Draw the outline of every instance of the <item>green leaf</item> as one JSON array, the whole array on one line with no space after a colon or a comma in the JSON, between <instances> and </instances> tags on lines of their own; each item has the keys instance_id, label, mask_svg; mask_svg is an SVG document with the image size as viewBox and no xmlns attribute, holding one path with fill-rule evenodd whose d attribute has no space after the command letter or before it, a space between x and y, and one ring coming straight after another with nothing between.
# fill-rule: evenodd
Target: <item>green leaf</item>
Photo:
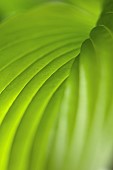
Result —
<instances>
[{"instance_id":1,"label":"green leaf","mask_svg":"<svg viewBox=\"0 0 113 170\"><path fill-rule=\"evenodd\" d=\"M51 3L49 2L57 3L58 1L64 3L68 3L74 7L75 7L75 10L78 9L82 11L80 12L84 11L86 13L90 13L91 15L95 15L98 19L99 14L101 13L102 7L104 0L97 0L93 1L87 0L86 1L82 0L9 0L11 1L7 0L1 0L0 3L0 10L2 19L4 19L6 17L13 15L19 11L23 11L27 9L32 8L39 5L40 6L42 4Z\"/></svg>"},{"instance_id":2,"label":"green leaf","mask_svg":"<svg viewBox=\"0 0 113 170\"><path fill-rule=\"evenodd\" d=\"M0 26L0 124L0 170L60 170L91 170L100 169L106 166L112 148L113 138L113 127L112 123L113 117L113 89L112 91L113 83L112 73L113 71L112 63L113 35L113 27L111 22L109 21L112 16L111 8L105 7L100 18L99 18L102 8L102 1L95 1L97 8L95 9L93 2L80 0L81 1L65 1L69 3L50 3L44 4L35 9L16 15L5 21ZM111 11L108 13L104 12Z\"/></svg>"},{"instance_id":3,"label":"green leaf","mask_svg":"<svg viewBox=\"0 0 113 170\"><path fill-rule=\"evenodd\" d=\"M30 149L36 132L36 130L47 106L52 97L59 87L65 81L69 74L69 72L75 57L79 54L81 45L84 40L88 37L88 34L95 23L95 21L91 19L90 14L84 13L79 10L65 4L47 4L49 5L44 5L39 8L28 13L22 14L7 21L2 24L1 23L0 34L1 39L0 44L0 81L1 79L0 88L0 117L1 125L0 132L1 138L0 142L1 150L0 154L2 162L0 168L3 170L7 169L7 162L8 164L8 169L12 170L16 168L17 170L26 168L30 153ZM84 32L82 29L84 26ZM23 129L25 130L23 134Z\"/></svg>"},{"instance_id":4,"label":"green leaf","mask_svg":"<svg viewBox=\"0 0 113 170\"><path fill-rule=\"evenodd\" d=\"M112 64L113 60L112 56L113 40L112 36L104 26L98 26L91 32L90 39L85 41L82 47L80 56L75 60L70 77L67 83L67 87L65 91L63 107L63 117L60 118L58 134L63 137L58 139L60 144L61 139L65 142L65 149L61 146L59 153L57 147L56 154L56 158L53 160L57 160L59 156L64 153L63 168L59 169L81 169L98 169L106 165L110 154L111 154L113 137L112 134L112 125L113 115L112 93L113 81L112 75L113 69ZM65 131L62 131L62 123L64 126ZM59 162L55 163L59 165ZM65 132L65 136L63 135Z\"/></svg>"}]
</instances>

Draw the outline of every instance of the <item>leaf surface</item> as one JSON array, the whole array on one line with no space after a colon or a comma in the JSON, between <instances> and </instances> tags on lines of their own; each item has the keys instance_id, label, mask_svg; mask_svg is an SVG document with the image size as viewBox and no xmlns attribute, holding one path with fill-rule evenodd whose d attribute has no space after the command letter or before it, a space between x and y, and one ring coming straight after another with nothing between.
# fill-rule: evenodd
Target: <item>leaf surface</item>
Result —
<instances>
[{"instance_id":1,"label":"leaf surface","mask_svg":"<svg viewBox=\"0 0 113 170\"><path fill-rule=\"evenodd\" d=\"M84 170L97 169L105 166L112 147L112 123L113 111L112 92L113 82L112 73L113 71L112 62L113 37L112 32L113 27L109 20L112 16L112 12L105 12L112 9L106 8L99 19L99 15L101 11L101 5L100 1L96 1L97 6L96 11L92 11L93 4L87 0L86 5L82 0L70 3L52 3L44 4L28 12L24 12L13 17L3 22L0 26L0 121L1 125L0 130L0 169L3 170L62 170ZM103 148L106 151L103 153Z\"/></svg>"}]
</instances>

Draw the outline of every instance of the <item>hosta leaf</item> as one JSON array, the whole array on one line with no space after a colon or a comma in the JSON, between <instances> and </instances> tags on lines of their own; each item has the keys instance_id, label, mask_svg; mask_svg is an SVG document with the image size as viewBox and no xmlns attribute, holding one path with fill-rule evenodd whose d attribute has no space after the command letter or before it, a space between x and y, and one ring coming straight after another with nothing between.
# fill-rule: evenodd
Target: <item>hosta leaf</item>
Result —
<instances>
[{"instance_id":1,"label":"hosta leaf","mask_svg":"<svg viewBox=\"0 0 113 170\"><path fill-rule=\"evenodd\" d=\"M51 2L55 3L59 1L59 2L68 3L71 5L73 5L75 7L75 11L77 9L81 10L81 13L83 10L86 14L87 12L89 13L93 16L94 14L97 18L98 17L102 9L103 4L104 0L97 0L93 1L87 0L86 1L82 0L9 0L11 1L7 0L1 0L0 3L0 12L1 18L4 18L8 16L13 15L19 11L22 11L36 6L50 2Z\"/></svg>"},{"instance_id":2,"label":"hosta leaf","mask_svg":"<svg viewBox=\"0 0 113 170\"><path fill-rule=\"evenodd\" d=\"M112 94L112 87L113 83L112 72L112 56L113 40L111 36L104 26L99 26L92 31L90 39L86 41L83 45L82 49L81 54L78 61L75 60L75 64L73 66L72 73L67 84L67 86L64 97L64 102L63 106L67 105L65 112L62 113L66 115L61 119L62 124L65 125L65 131L62 131L62 126L59 125L59 133L63 132L62 133L63 139L61 140L65 141L65 146L67 140L67 144L66 148L68 148L66 152L62 148L56 156L56 160L59 155L63 152L65 152L65 156L63 161L64 165L64 169L70 169L68 168L75 169L101 169L102 165L104 167L107 162L112 149L112 129L111 125L113 113ZM61 138L58 138L60 143ZM72 129L74 124L74 130ZM65 132L65 137L63 134ZM71 143L69 142L71 138Z\"/></svg>"},{"instance_id":3,"label":"hosta leaf","mask_svg":"<svg viewBox=\"0 0 113 170\"><path fill-rule=\"evenodd\" d=\"M99 19L102 7L103 1L95 1L96 7L95 11L93 2L80 0L81 1L64 1L67 3L52 3L44 4L35 9L25 13L19 14L3 22L0 26L0 121L1 125L0 130L0 170L56 170L80 170L101 169L106 165L111 151L113 142L112 131L113 110L112 93L113 80L112 75L113 70L112 65L112 50L113 46L112 23L109 22L109 18L113 16L108 4L104 11ZM13 10L11 5L8 10ZM104 12L109 11L108 14ZM91 31L94 26L95 28Z\"/></svg>"},{"instance_id":4,"label":"hosta leaf","mask_svg":"<svg viewBox=\"0 0 113 170\"><path fill-rule=\"evenodd\" d=\"M82 42L87 38L91 28L95 25L96 17L93 21L89 13L81 13L80 9L76 10L71 6L64 4L48 4L41 7L28 13L17 16L1 24L0 31L0 35L1 39L0 44L0 81L1 79L0 88L0 120L1 124L0 133L1 137L0 144L1 168L2 170L9 169L23 170L27 168L31 148L36 131L37 128L47 106L52 97L59 87L65 81L69 74L74 59L79 53ZM31 167L35 170L37 167L37 162L35 165L31 163Z\"/></svg>"}]
</instances>

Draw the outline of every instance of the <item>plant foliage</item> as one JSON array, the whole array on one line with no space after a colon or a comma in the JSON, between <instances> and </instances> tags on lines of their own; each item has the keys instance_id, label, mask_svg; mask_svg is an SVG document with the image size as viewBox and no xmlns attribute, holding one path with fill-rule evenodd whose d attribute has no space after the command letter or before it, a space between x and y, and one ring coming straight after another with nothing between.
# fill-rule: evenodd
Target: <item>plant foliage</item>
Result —
<instances>
[{"instance_id":1,"label":"plant foliage","mask_svg":"<svg viewBox=\"0 0 113 170\"><path fill-rule=\"evenodd\" d=\"M55 1L51 2L46 0L35 1L27 0L0 0L0 16L1 20L0 27L0 170L96 170L100 170L108 165L112 153L113 135L113 60L113 4L112 0L107 1L99 0L92 1L90 0L69 0Z\"/></svg>"}]
</instances>

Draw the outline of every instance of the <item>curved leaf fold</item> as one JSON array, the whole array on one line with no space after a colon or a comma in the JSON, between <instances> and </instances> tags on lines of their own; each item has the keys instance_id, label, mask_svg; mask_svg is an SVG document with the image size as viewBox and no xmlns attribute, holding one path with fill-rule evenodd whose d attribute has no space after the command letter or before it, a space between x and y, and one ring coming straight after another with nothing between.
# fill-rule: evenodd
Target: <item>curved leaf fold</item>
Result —
<instances>
[{"instance_id":1,"label":"curved leaf fold","mask_svg":"<svg viewBox=\"0 0 113 170\"><path fill-rule=\"evenodd\" d=\"M110 1L102 10L103 1L99 0L94 3L88 0L84 4L83 0L69 1L62 3L46 3L38 7L27 12L22 13L4 21L0 26L0 124L0 170L46 170L91 170L100 169L106 165L112 148L113 138L113 127L112 123L113 117L113 75L112 77L113 69L112 65L113 61L112 53L113 45L113 25L110 21L113 17L112 10L109 6ZM6 11L12 11L12 6L10 6ZM1 4L5 3L1 0ZM100 12L102 13L99 19Z\"/></svg>"}]
</instances>

